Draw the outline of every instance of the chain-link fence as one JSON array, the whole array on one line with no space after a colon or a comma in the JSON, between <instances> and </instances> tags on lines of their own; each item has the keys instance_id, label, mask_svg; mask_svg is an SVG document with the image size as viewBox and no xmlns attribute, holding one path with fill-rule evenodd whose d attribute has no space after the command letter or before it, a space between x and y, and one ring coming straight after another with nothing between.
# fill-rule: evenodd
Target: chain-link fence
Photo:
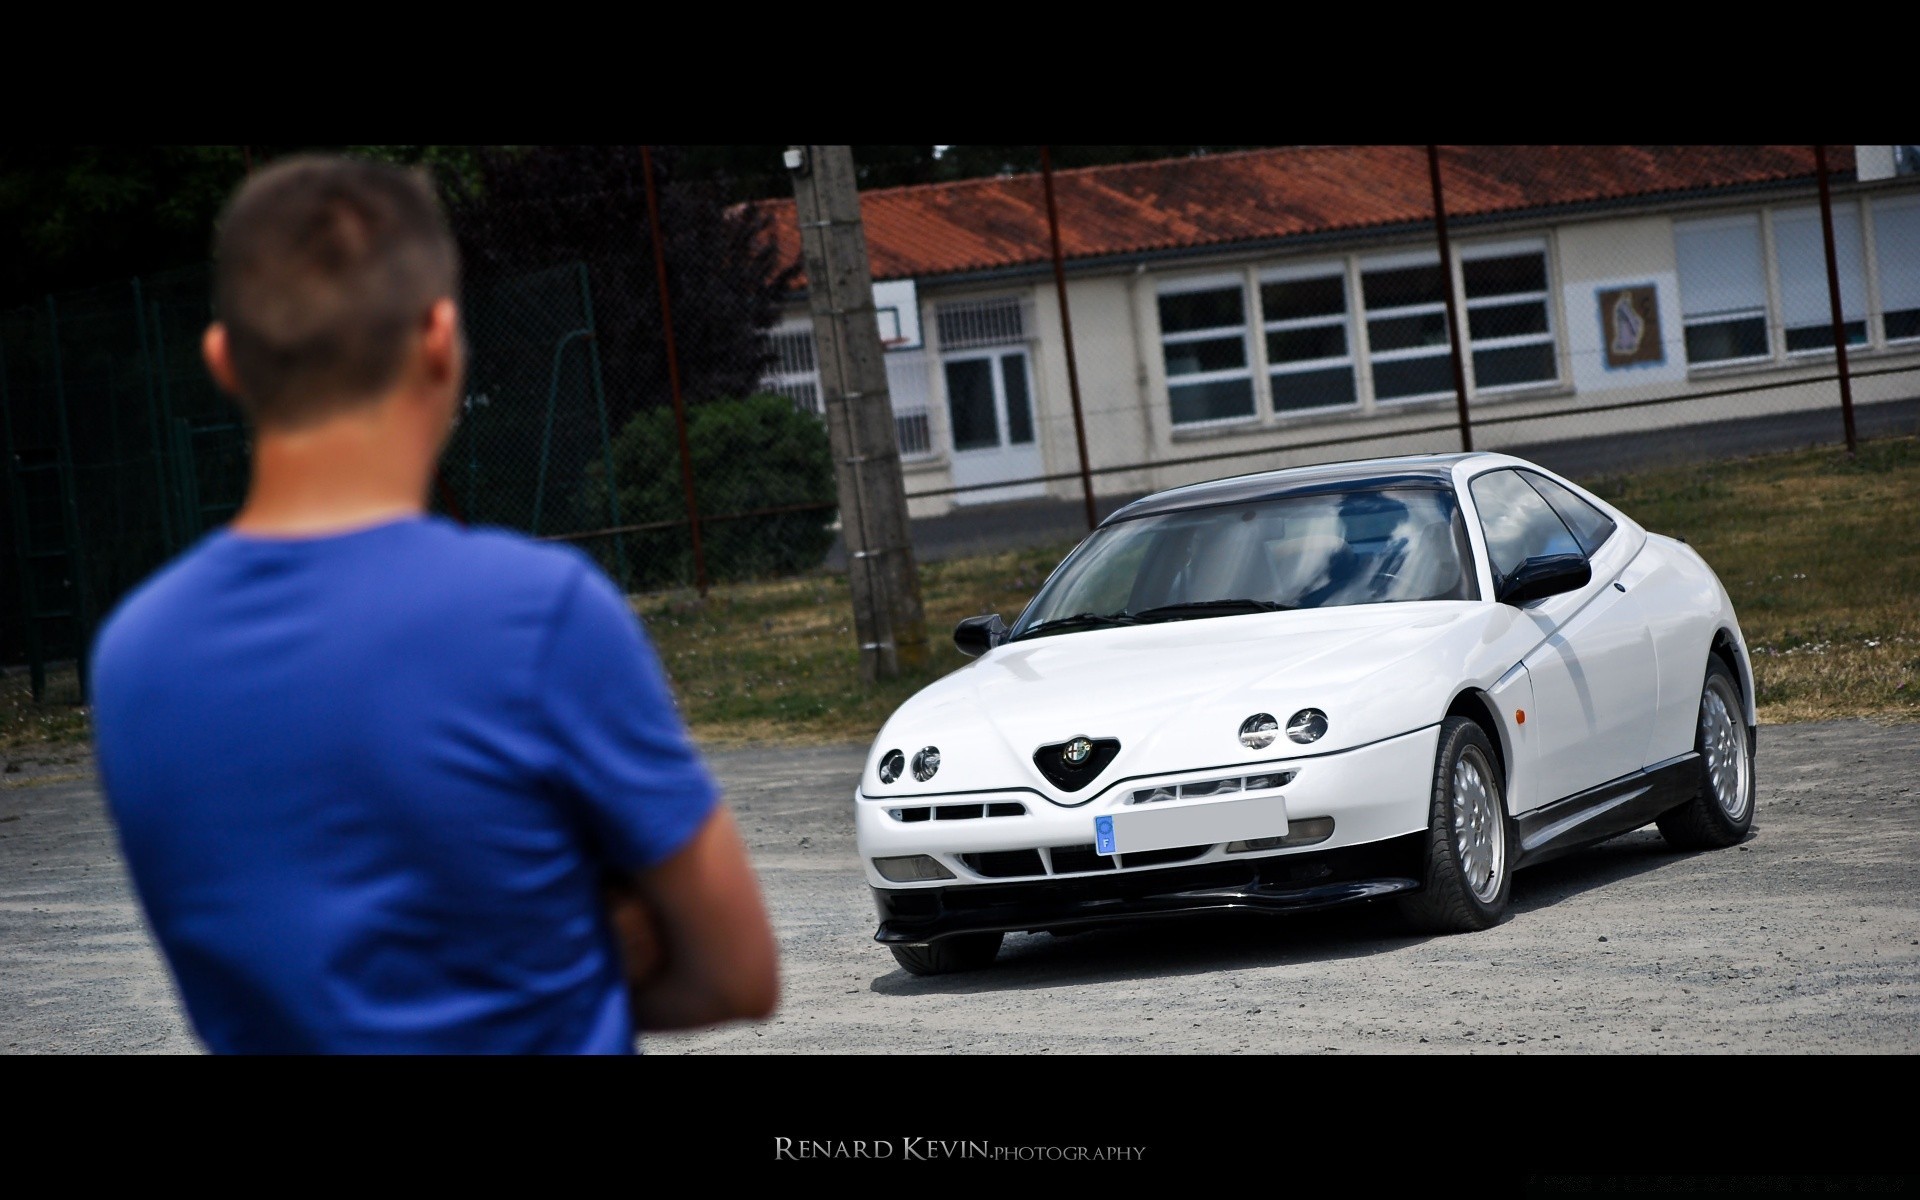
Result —
<instances>
[{"instance_id":1,"label":"chain-link fence","mask_svg":"<svg viewBox=\"0 0 1920 1200\"><path fill-rule=\"evenodd\" d=\"M1518 450L1574 474L1843 439L1843 391L1859 437L1920 429L1920 182L1903 147L1840 147L1809 147L1291 147L1041 173L1041 147L999 177L874 190L861 197L899 451L919 557L1068 536L1085 528L1086 491L1103 514L1132 496L1202 479L1329 459L1474 448ZM672 152L595 147L589 187L570 175L588 151L525 150L480 199L451 205L467 265L463 311L470 352L467 394L434 491L437 508L460 519L577 543L632 591L791 573L834 561L836 491L789 183L778 166L734 186L675 179ZM199 365L199 339L209 317L207 270L197 268L45 299L0 316L0 381L7 418L7 526L18 583L3 590L10 650L37 662L82 654L96 622L131 585L232 514L246 488L247 432Z\"/></svg>"},{"instance_id":2,"label":"chain-link fence","mask_svg":"<svg viewBox=\"0 0 1920 1200\"><path fill-rule=\"evenodd\" d=\"M835 539L835 479L817 403L807 410L766 384L775 355L768 338L787 274L773 259L758 212L727 203L709 184L672 182L668 160L655 178L651 152L611 147L591 190L495 189L484 205L455 203L451 210L467 263L461 308L468 351L466 395L432 490L435 509L452 518L577 544L634 592L798 571L821 565ZM200 360L200 341L210 318L210 270L202 267L57 295L0 315L0 389L4 389L8 582L0 598L7 655L31 662L38 696L47 661L83 658L99 621L133 585L237 511L248 482L249 433L235 407L215 390ZM541 169L539 152L529 155L530 179Z\"/></svg>"}]
</instances>

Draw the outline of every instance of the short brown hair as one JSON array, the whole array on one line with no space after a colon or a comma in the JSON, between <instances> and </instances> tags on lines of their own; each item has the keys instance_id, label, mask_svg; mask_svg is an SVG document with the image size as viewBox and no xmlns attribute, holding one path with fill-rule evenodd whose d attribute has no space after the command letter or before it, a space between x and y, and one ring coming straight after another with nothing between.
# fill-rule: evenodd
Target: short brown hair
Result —
<instances>
[{"instance_id":1,"label":"short brown hair","mask_svg":"<svg viewBox=\"0 0 1920 1200\"><path fill-rule=\"evenodd\" d=\"M304 156L282 161L249 177L229 202L215 234L214 303L217 317L223 324L242 406L256 422L276 426L302 425L378 395L394 383L403 367L410 337L436 301L456 294L459 256L428 178L423 171L346 158Z\"/></svg>"}]
</instances>

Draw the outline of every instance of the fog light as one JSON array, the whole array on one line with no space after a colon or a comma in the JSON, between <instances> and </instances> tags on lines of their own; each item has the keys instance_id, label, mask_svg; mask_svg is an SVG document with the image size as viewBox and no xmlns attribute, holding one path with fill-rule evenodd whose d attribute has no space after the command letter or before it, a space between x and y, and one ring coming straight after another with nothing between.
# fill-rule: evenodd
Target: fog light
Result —
<instances>
[{"instance_id":1,"label":"fog light","mask_svg":"<svg viewBox=\"0 0 1920 1200\"><path fill-rule=\"evenodd\" d=\"M1254 839L1230 842L1226 847L1226 853L1237 853L1266 850L1277 848L1285 844L1286 839L1282 837L1266 837Z\"/></svg>"},{"instance_id":2,"label":"fog light","mask_svg":"<svg viewBox=\"0 0 1920 1200\"><path fill-rule=\"evenodd\" d=\"M887 881L903 883L956 878L951 872L935 859L926 855L878 858L872 860L876 869Z\"/></svg>"}]
</instances>

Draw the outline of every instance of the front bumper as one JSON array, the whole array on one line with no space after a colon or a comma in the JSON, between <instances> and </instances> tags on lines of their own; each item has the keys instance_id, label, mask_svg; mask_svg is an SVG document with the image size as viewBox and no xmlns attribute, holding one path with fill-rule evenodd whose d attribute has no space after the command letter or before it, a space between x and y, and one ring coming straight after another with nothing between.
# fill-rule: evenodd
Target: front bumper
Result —
<instances>
[{"instance_id":1,"label":"front bumper","mask_svg":"<svg viewBox=\"0 0 1920 1200\"><path fill-rule=\"evenodd\" d=\"M1438 730L1437 724L1341 752L1127 778L1123 784L1097 781L1098 798L1071 808L1056 805L1032 790L876 799L855 794L857 848L870 886L878 890L960 889L1026 880L1049 881L1159 869L1176 861L1193 866L1244 861L1264 852L1281 857L1369 844L1427 828L1431 798L1431 781ZM1331 836L1276 851L1228 853L1225 843L1193 847L1184 855L1122 856L1119 862L1090 863L1088 853L1059 854L1069 848L1092 851L1096 817L1128 812L1132 792L1253 772L1297 772L1281 789L1290 827L1331 821ZM933 857L954 877L950 880L904 884L884 878L874 865L874 859L915 855ZM903 820L890 814L917 808L938 810L931 819ZM1215 799L1180 799L1163 807L1213 804ZM962 808L980 815L946 820ZM1218 796L1229 803L1248 793Z\"/></svg>"},{"instance_id":2,"label":"front bumper","mask_svg":"<svg viewBox=\"0 0 1920 1200\"><path fill-rule=\"evenodd\" d=\"M1102 924L1234 910L1271 913L1295 912L1369 900L1417 889L1421 884L1424 834L1418 832L1362 846L1261 858L1238 856L1232 861L1022 883L873 890L881 922L875 940L888 945L923 945L967 933L1062 930Z\"/></svg>"}]
</instances>

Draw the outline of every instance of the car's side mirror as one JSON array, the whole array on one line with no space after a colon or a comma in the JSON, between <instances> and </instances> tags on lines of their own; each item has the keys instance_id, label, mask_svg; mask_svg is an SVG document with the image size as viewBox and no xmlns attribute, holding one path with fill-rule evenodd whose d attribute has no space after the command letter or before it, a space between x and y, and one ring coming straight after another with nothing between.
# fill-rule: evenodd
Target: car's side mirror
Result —
<instances>
[{"instance_id":1,"label":"car's side mirror","mask_svg":"<svg viewBox=\"0 0 1920 1200\"><path fill-rule=\"evenodd\" d=\"M1499 602L1517 607L1538 599L1577 590L1587 585L1591 579L1591 568L1586 558L1578 554L1557 554L1533 557L1526 560L1507 578L1497 597Z\"/></svg>"},{"instance_id":2,"label":"car's side mirror","mask_svg":"<svg viewBox=\"0 0 1920 1200\"><path fill-rule=\"evenodd\" d=\"M1006 641L1009 629L998 613L966 618L959 623L954 632L954 643L960 651L970 657L976 657Z\"/></svg>"}]
</instances>

